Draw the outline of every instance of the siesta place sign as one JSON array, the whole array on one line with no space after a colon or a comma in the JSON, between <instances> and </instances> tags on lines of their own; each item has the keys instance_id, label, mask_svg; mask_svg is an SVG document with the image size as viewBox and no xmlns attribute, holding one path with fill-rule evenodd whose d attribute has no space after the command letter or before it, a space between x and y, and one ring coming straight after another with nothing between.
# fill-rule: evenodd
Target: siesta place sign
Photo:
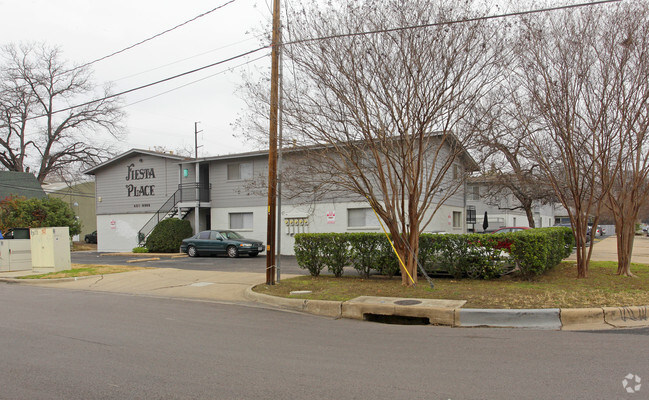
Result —
<instances>
[{"instance_id":1,"label":"siesta place sign","mask_svg":"<svg viewBox=\"0 0 649 400\"><path fill-rule=\"evenodd\" d=\"M128 197L154 196L155 185L149 184L143 184L146 182L136 182L134 183L130 183L125 185ZM139 181L151 179L155 179L155 173L154 168L135 168L134 164L127 165L127 172L126 181Z\"/></svg>"}]
</instances>

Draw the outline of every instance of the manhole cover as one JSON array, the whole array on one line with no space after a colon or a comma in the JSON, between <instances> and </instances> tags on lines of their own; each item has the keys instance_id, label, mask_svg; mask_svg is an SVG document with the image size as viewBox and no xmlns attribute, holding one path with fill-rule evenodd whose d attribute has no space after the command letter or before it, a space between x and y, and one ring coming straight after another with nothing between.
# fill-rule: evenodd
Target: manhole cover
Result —
<instances>
[{"instance_id":1,"label":"manhole cover","mask_svg":"<svg viewBox=\"0 0 649 400\"><path fill-rule=\"evenodd\" d=\"M400 301L395 301L394 304L399 305L406 306L410 305L414 305L421 304L422 302L418 300L398 300Z\"/></svg>"}]
</instances>

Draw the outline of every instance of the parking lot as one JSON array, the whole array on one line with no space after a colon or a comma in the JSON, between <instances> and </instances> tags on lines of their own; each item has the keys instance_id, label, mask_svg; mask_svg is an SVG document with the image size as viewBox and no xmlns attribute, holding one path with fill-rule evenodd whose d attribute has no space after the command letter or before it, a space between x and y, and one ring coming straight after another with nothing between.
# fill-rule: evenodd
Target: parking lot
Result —
<instances>
[{"instance_id":1,"label":"parking lot","mask_svg":"<svg viewBox=\"0 0 649 400\"><path fill-rule=\"evenodd\" d=\"M244 256L236 258L229 258L225 256L197 257L191 258L186 256L174 258L147 254L129 255L83 251L71 253L71 263L78 264L119 265L135 265L159 268L173 268L189 270L208 271L241 272L254 272L265 273L266 263L265 253L255 257ZM291 256L282 256L280 262L281 273L306 275L308 272L298 267L295 257Z\"/></svg>"}]
</instances>

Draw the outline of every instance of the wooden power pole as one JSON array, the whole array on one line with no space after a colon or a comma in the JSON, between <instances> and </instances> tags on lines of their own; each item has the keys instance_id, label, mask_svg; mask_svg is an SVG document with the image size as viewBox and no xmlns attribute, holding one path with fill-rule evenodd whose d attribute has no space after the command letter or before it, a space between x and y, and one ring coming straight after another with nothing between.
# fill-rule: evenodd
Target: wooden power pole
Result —
<instances>
[{"instance_id":1,"label":"wooden power pole","mask_svg":"<svg viewBox=\"0 0 649 400\"><path fill-rule=\"evenodd\" d=\"M270 116L269 143L269 165L268 194L267 238L266 271L266 284L271 285L275 285L275 278L276 268L275 264L276 232L276 224L277 218L276 214L277 184L277 152L278 122L279 84L279 56L280 34L280 0L274 0L273 5L273 20L272 39L271 62L271 81Z\"/></svg>"}]
</instances>

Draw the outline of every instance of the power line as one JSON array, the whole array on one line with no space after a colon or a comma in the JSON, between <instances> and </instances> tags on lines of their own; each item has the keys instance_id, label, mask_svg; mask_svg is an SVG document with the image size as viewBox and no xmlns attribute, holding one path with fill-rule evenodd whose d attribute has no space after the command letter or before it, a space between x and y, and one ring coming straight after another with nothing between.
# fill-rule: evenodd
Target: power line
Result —
<instances>
[{"instance_id":1,"label":"power line","mask_svg":"<svg viewBox=\"0 0 649 400\"><path fill-rule=\"evenodd\" d=\"M128 107L149 100L191 85L213 77L217 75L221 74L251 63L261 59L268 56L268 54L266 54L256 58L237 65L227 69L191 82L182 85L163 92L157 94L122 106L122 108Z\"/></svg>"},{"instance_id":2,"label":"power line","mask_svg":"<svg viewBox=\"0 0 649 400\"><path fill-rule=\"evenodd\" d=\"M524 11L515 12L502 14L461 19L457 20L415 25L405 27L391 28L369 31L355 32L312 38L302 39L284 43L284 46L338 38L348 37L363 36L374 34L396 32L400 31L447 25L452 25L464 23L506 18L516 16L521 16L554 11L599 5L603 4L620 2L623 0L602 0L592 2L567 5Z\"/></svg>"},{"instance_id":3,"label":"power line","mask_svg":"<svg viewBox=\"0 0 649 400\"><path fill-rule=\"evenodd\" d=\"M194 17L171 28L165 30L150 37L117 51L112 53L63 72L62 74L68 73L78 69L83 68L121 53L152 40L165 34L175 30L196 20L212 13L238 0L231 0L210 10L200 14Z\"/></svg>"},{"instance_id":4,"label":"power line","mask_svg":"<svg viewBox=\"0 0 649 400\"><path fill-rule=\"evenodd\" d=\"M136 91L153 86L204 70L251 54L270 47L270 45L261 47L211 64L188 71L147 84L97 99L51 112L49 115L55 114L92 104L113 98ZM27 118L26 120L30 120L48 116L48 114L39 115Z\"/></svg>"},{"instance_id":5,"label":"power line","mask_svg":"<svg viewBox=\"0 0 649 400\"><path fill-rule=\"evenodd\" d=\"M154 39L177 29L194 21L210 14L238 0L229 0L229 1L208 11L202 13L194 17L171 28L165 30L150 37L107 55L66 70L56 75L58 76L66 74L91 65L124 52ZM26 84L20 86L20 88L26 88L30 86ZM9 92L9 90L2 90L0 93Z\"/></svg>"},{"instance_id":6,"label":"power line","mask_svg":"<svg viewBox=\"0 0 649 400\"><path fill-rule=\"evenodd\" d=\"M314 38L302 39L281 44L285 46L344 37L362 36L374 34L385 33L424 28L436 26L449 25L486 20L506 18L516 16L520 16L575 8L620 2L622 0L602 0L598 1L539 9L494 15L440 22L370 31L356 32L326 36ZM147 84L77 105L68 107L54 111L51 114L59 113L99 102L163 83L169 81L237 59L273 46L270 44L265 46L201 67ZM47 116L46 114L26 118L29 120L35 119Z\"/></svg>"},{"instance_id":7,"label":"power line","mask_svg":"<svg viewBox=\"0 0 649 400\"><path fill-rule=\"evenodd\" d=\"M173 65L195 58L217 51L243 43L252 40L257 39L261 37L261 34L256 37L250 37L243 40L225 45L215 49L210 50L181 59L164 64L157 67L152 68L120 78L111 81L116 82L137 76L164 68Z\"/></svg>"}]
</instances>

